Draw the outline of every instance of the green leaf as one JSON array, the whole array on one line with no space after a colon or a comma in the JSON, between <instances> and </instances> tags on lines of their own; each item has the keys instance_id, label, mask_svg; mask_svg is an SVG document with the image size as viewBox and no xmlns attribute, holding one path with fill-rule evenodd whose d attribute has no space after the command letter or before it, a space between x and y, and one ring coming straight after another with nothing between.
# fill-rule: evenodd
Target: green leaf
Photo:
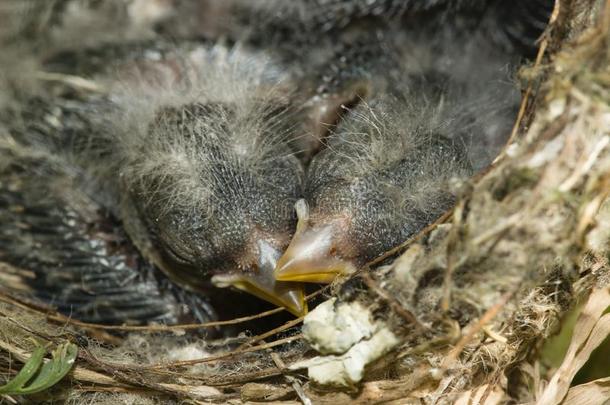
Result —
<instances>
[{"instance_id":1,"label":"green leaf","mask_svg":"<svg viewBox=\"0 0 610 405\"><path fill-rule=\"evenodd\" d=\"M37 347L31 356L20 371L13 379L3 386L0 386L0 394L13 395L25 395L37 393L45 390L51 387L60 381L73 367L78 350L76 345L68 342L57 347L52 353L52 359L45 361L44 356L45 351L43 347Z\"/></svg>"}]
</instances>

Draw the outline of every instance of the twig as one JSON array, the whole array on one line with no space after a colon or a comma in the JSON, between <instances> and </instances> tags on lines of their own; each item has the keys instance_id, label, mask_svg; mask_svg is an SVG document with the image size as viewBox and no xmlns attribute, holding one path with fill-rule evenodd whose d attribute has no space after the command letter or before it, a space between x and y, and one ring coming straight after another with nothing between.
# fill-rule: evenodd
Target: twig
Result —
<instances>
[{"instance_id":1,"label":"twig","mask_svg":"<svg viewBox=\"0 0 610 405\"><path fill-rule=\"evenodd\" d=\"M77 89L81 89L81 90L99 93L104 93L105 89L97 83L91 80L78 76L60 73L39 71L35 75L36 78L43 81L60 82Z\"/></svg>"},{"instance_id":2,"label":"twig","mask_svg":"<svg viewBox=\"0 0 610 405\"><path fill-rule=\"evenodd\" d=\"M410 324L415 326L418 331L423 331L427 329L424 325L422 325L412 313L401 305L397 300L390 296L380 287L377 284L370 275L369 273L363 272L361 276L366 285L381 298L388 303L393 310Z\"/></svg>"},{"instance_id":3,"label":"twig","mask_svg":"<svg viewBox=\"0 0 610 405\"><path fill-rule=\"evenodd\" d=\"M291 385L299 398L304 405L312 405L312 401L308 398L303 389L300 382L295 377L288 375L284 375L284 377ZM271 357L277 367L281 370L285 370L287 368L278 353L271 352Z\"/></svg>"},{"instance_id":4,"label":"twig","mask_svg":"<svg viewBox=\"0 0 610 405\"><path fill-rule=\"evenodd\" d=\"M171 362L167 363L156 363L144 365L130 365L111 363L105 363L98 359L96 359L96 363L102 363L106 366L116 370L131 371L155 370L160 369L164 370L172 368L188 366L216 361L223 360L242 354L260 351L295 341L302 338L302 334L292 336L277 340L272 342L238 350L234 350L223 354L196 359ZM90 353L82 358L87 361L92 358L96 358Z\"/></svg>"},{"instance_id":5,"label":"twig","mask_svg":"<svg viewBox=\"0 0 610 405\"><path fill-rule=\"evenodd\" d=\"M389 250L366 264L365 267L372 267L397 254L418 240L422 238L433 230L439 225L445 222L453 213L453 209L446 212L433 223L427 226L415 235L399 245Z\"/></svg>"},{"instance_id":6,"label":"twig","mask_svg":"<svg viewBox=\"0 0 610 405\"><path fill-rule=\"evenodd\" d=\"M441 308L445 313L449 310L451 294L451 287L453 276L456 266L453 252L455 251L459 240L459 234L462 221L462 218L466 202L462 199L456 206L453 212L453 216L454 220L453 225L448 235L447 240L446 252L445 252L447 264L443 284L443 295L441 301Z\"/></svg>"},{"instance_id":7,"label":"twig","mask_svg":"<svg viewBox=\"0 0 610 405\"><path fill-rule=\"evenodd\" d=\"M487 324L493 320L515 294L518 289L518 285L516 288L506 293L501 297L500 301L486 311L476 324L471 328L466 335L464 335L456 345L443 360L441 365L441 369L446 370L452 366L468 343L473 340L474 336L482 330Z\"/></svg>"},{"instance_id":8,"label":"twig","mask_svg":"<svg viewBox=\"0 0 610 405\"><path fill-rule=\"evenodd\" d=\"M530 103L530 98L535 89L531 82L527 87L521 103L517 118L505 147L511 145L516 137L519 131L527 109ZM536 68L540 66L547 50L549 41L547 30L543 34L533 67ZM555 0L554 8L547 24L547 29L553 25L557 21L560 11L560 5L561 1Z\"/></svg>"},{"instance_id":9,"label":"twig","mask_svg":"<svg viewBox=\"0 0 610 405\"><path fill-rule=\"evenodd\" d=\"M204 323L192 324L166 325L146 325L142 326L128 325L106 325L84 322L73 319L59 313L42 310L20 300L7 294L0 293L0 301L17 306L35 313L44 314L48 320L64 324L68 324L91 330L91 329L111 331L134 331L157 332L171 332L201 329L222 326L233 325L259 319L276 314L285 310L285 308L280 307L253 315L222 321L216 321ZM306 296L305 300L310 300L319 295L326 290L326 286Z\"/></svg>"},{"instance_id":10,"label":"twig","mask_svg":"<svg viewBox=\"0 0 610 405\"><path fill-rule=\"evenodd\" d=\"M262 341L268 337L272 336L278 333L288 329L299 324L303 321L304 317L300 317L293 320L289 321L282 325L278 327L259 335L255 336L242 344L236 349L239 350L246 347L251 345L256 342Z\"/></svg>"},{"instance_id":11,"label":"twig","mask_svg":"<svg viewBox=\"0 0 610 405\"><path fill-rule=\"evenodd\" d=\"M147 388L174 396L190 398L194 397L200 399L216 398L223 395L215 389L210 388L210 393L205 395L198 394L189 387L185 385L167 384L154 382L150 379L131 370L127 370L129 373L119 370L108 363L102 362L94 356L87 350L81 350L79 356L91 364L107 373L120 381L133 385ZM197 387L200 389L206 387Z\"/></svg>"}]
</instances>

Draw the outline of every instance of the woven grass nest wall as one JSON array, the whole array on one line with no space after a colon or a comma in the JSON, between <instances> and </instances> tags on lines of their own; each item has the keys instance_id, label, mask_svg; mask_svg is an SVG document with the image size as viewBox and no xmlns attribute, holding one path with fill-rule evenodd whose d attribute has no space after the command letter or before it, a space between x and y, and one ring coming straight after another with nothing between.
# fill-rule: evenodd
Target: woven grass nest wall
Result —
<instances>
[{"instance_id":1,"label":"woven grass nest wall","mask_svg":"<svg viewBox=\"0 0 610 405\"><path fill-rule=\"evenodd\" d=\"M263 334L213 342L197 340L196 331L210 325L107 327L82 323L22 302L3 290L0 294L0 371L9 380L40 344L53 348L68 341L78 345L78 354L69 375L51 389L32 396L4 396L6 403L37 403L48 400L71 403L347 403L534 403L545 404L572 403L603 404L610 396L610 373L595 374L595 359L604 359L604 342L610 334L610 317L605 313L610 304L610 82L610 2L558 0L535 64L524 69L522 76L528 87L509 143L492 167L465 186L454 210L391 253L399 257L390 265L370 264L345 284L324 288L326 336L316 332L315 318L303 327L301 317ZM238 325L244 318L225 322Z\"/></svg>"}]
</instances>

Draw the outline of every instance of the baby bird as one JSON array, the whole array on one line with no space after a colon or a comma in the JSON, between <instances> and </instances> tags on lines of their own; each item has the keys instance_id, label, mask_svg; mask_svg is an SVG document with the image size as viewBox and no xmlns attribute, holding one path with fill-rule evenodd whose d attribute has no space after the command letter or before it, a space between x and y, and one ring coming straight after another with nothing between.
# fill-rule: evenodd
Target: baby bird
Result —
<instances>
[{"instance_id":1,"label":"baby bird","mask_svg":"<svg viewBox=\"0 0 610 405\"><path fill-rule=\"evenodd\" d=\"M114 45L60 55L47 61L43 76L53 82L34 96L27 97L1 116L4 130L0 138L5 163L0 178L0 261L33 274L24 290L68 309L70 305L83 307L87 294L99 306L88 313L88 320L115 320L117 316L102 313L112 305L111 295L125 307L140 308L157 295L156 309L174 314L161 319L180 320L182 298L164 298L163 288L150 277L147 285L138 271L150 271L149 262L183 290L204 297L214 295L215 286L234 286L287 309L297 315L307 312L301 285L275 281L273 273L278 257L288 244L295 225L293 206L300 194L304 169L287 142L294 136L287 75L262 54L235 47L185 42L178 44L158 42ZM127 311L133 320L150 321L151 311ZM204 305L204 318L214 318L210 305ZM50 216L31 215L32 210L49 210ZM85 83L69 81L76 75L88 78ZM91 64L95 56L106 64ZM46 251L50 260L36 256ZM45 234L47 227L58 241ZM108 50L114 57L102 57ZM47 184L38 176L48 176Z\"/></svg>"},{"instance_id":2,"label":"baby bird","mask_svg":"<svg viewBox=\"0 0 610 405\"><path fill-rule=\"evenodd\" d=\"M394 111L396 100L388 103L377 99L374 105L362 104L349 112L348 123L344 123L332 134L327 147L314 158L309 168L305 191L306 200L300 200L296 206L298 221L297 230L289 247L278 263L276 278L283 280L328 283L338 274L350 274L367 261L399 244L438 216L453 204L453 197L447 189L449 180L454 176L466 176L471 171L461 145L443 136L443 128L431 126L426 120L435 120L434 111Z\"/></svg>"},{"instance_id":3,"label":"baby bird","mask_svg":"<svg viewBox=\"0 0 610 405\"><path fill-rule=\"evenodd\" d=\"M333 281L337 274L350 274L366 262L398 245L426 225L430 223L453 204L454 199L449 187L450 180L455 177L464 178L472 173L472 166L468 160L463 142L452 135L451 111L428 96L412 91L400 98L392 95L385 95L360 104L346 112L342 121L329 137L323 150L314 157L308 169L304 197L296 206L298 218L297 230L286 252L279 260L276 275L277 280L327 283Z\"/></svg>"},{"instance_id":4,"label":"baby bird","mask_svg":"<svg viewBox=\"0 0 610 405\"><path fill-rule=\"evenodd\" d=\"M444 24L412 21L413 28L401 28L399 32L385 33L380 42L377 63L361 64L360 79L352 77L351 82L358 90L350 106L342 106L341 120L331 127L323 150L315 156L307 170L304 197L296 206L298 218L297 229L287 250L279 260L275 272L276 280L323 283L333 282L337 275L349 275L364 264L405 241L450 208L454 201L451 184L453 179L464 179L489 164L498 153L510 131L519 103L518 91L511 78L516 66L534 45L518 42L528 36L519 34L510 21L508 30L498 23L500 5L490 2L486 13L458 14ZM503 47L499 43L505 29L520 39ZM335 76L343 74L340 67L335 69Z\"/></svg>"}]
</instances>

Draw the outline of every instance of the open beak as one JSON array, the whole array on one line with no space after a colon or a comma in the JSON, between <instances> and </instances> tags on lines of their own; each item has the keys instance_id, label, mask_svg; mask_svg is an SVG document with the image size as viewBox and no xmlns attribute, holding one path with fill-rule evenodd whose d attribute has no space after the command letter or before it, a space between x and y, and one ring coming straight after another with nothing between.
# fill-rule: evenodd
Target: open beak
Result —
<instances>
[{"instance_id":1,"label":"open beak","mask_svg":"<svg viewBox=\"0 0 610 405\"><path fill-rule=\"evenodd\" d=\"M303 287L300 283L277 281L274 276L274 270L281 252L277 250L265 241L258 241L259 248L258 267L257 272L247 273L238 273L222 275L217 275L212 278L212 282L218 287L225 287L232 286L278 306L283 307L296 316L304 316L307 312L307 304L305 300Z\"/></svg>"},{"instance_id":2,"label":"open beak","mask_svg":"<svg viewBox=\"0 0 610 405\"><path fill-rule=\"evenodd\" d=\"M305 201L301 200L296 205L298 220L297 230L286 251L278 261L275 271L275 280L284 281L320 283L330 283L339 275L345 275L353 273L356 269L352 262L336 256L338 236L343 232L340 225L336 222L319 227L309 227L309 220L308 209Z\"/></svg>"}]
</instances>

